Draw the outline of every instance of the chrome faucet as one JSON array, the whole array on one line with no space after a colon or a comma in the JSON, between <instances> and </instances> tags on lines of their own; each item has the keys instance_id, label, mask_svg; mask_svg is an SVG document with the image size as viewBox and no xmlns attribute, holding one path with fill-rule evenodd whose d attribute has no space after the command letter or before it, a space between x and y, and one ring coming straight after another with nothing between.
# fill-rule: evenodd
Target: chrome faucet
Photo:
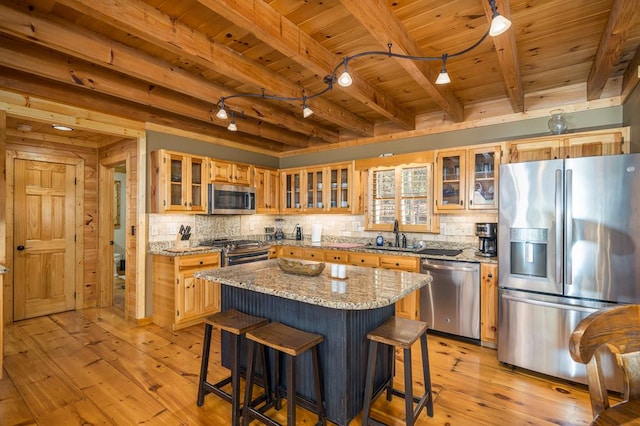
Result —
<instances>
[{"instance_id":1,"label":"chrome faucet","mask_svg":"<svg viewBox=\"0 0 640 426\"><path fill-rule=\"evenodd\" d=\"M400 242L399 227L398 220L396 219L394 219L394 226L393 231L395 238L394 247L400 247Z\"/></svg>"}]
</instances>

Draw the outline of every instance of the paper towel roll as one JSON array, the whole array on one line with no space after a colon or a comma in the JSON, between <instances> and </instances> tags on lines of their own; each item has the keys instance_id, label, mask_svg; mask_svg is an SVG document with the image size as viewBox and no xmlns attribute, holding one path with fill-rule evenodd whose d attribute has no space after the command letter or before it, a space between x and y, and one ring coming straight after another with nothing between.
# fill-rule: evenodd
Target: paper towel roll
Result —
<instances>
[{"instance_id":1,"label":"paper towel roll","mask_svg":"<svg viewBox=\"0 0 640 426\"><path fill-rule=\"evenodd\" d=\"M313 224L312 227L312 232L311 239L312 243L315 242L320 242L321 240L322 226L321 224Z\"/></svg>"}]
</instances>

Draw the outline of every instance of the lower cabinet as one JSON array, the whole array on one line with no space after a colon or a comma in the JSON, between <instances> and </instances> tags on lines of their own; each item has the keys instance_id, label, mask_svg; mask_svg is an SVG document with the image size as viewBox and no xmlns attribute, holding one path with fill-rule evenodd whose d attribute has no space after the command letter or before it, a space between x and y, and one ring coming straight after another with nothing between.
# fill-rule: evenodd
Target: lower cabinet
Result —
<instances>
[{"instance_id":1,"label":"lower cabinet","mask_svg":"<svg viewBox=\"0 0 640 426\"><path fill-rule=\"evenodd\" d=\"M406 256L380 255L379 258L379 264L381 268L400 270L410 272L419 272L420 268L420 260L418 257ZM402 318L413 319L419 319L419 313L420 309L419 302L420 298L419 295L420 290L416 290L397 302L395 306L395 315Z\"/></svg>"},{"instance_id":2,"label":"lower cabinet","mask_svg":"<svg viewBox=\"0 0 640 426\"><path fill-rule=\"evenodd\" d=\"M498 264L481 263L481 341L483 346L497 347L498 331Z\"/></svg>"},{"instance_id":3,"label":"lower cabinet","mask_svg":"<svg viewBox=\"0 0 640 426\"><path fill-rule=\"evenodd\" d=\"M220 253L215 253L174 256L152 255L153 277L153 322L157 325L175 330L199 323L203 317L220 310L220 284L214 282L197 278L192 275L197 271L220 268Z\"/></svg>"}]
</instances>

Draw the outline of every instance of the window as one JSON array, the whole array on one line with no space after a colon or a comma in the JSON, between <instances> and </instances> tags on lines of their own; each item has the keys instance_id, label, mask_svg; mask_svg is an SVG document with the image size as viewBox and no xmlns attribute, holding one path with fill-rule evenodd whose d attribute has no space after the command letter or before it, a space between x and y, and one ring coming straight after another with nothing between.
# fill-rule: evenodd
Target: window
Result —
<instances>
[{"instance_id":1,"label":"window","mask_svg":"<svg viewBox=\"0 0 640 426\"><path fill-rule=\"evenodd\" d=\"M410 164L396 167L378 168L369 171L368 193L367 228L374 230L391 230L395 219L399 221L400 229L404 231L427 232L435 230L432 206L433 183L432 178L432 164Z\"/></svg>"}]
</instances>

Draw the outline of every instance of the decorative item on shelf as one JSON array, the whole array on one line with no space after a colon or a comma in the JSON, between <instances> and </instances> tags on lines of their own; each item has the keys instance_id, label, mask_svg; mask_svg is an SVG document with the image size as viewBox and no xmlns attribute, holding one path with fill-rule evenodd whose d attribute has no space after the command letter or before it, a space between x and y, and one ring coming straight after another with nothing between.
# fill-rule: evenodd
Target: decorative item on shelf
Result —
<instances>
[{"instance_id":1,"label":"decorative item on shelf","mask_svg":"<svg viewBox=\"0 0 640 426\"><path fill-rule=\"evenodd\" d=\"M325 267L325 263L304 263L280 258L282 259L278 259L278 265L284 272L297 275L312 276L317 276L322 273Z\"/></svg>"},{"instance_id":2,"label":"decorative item on shelf","mask_svg":"<svg viewBox=\"0 0 640 426\"><path fill-rule=\"evenodd\" d=\"M557 135L562 134L567 132L568 125L565 117L565 113L563 109L555 109L550 112L551 117L548 122L548 126L551 133Z\"/></svg>"},{"instance_id":3,"label":"decorative item on shelf","mask_svg":"<svg viewBox=\"0 0 640 426\"><path fill-rule=\"evenodd\" d=\"M448 84L451 80L446 69L446 60L465 54L479 46L488 36L495 37L504 33L511 27L511 22L497 11L496 0L488 0L492 13L490 26L480 39L470 46L455 53L444 52L437 56L418 56L395 53L391 51L392 43L387 43L388 51L368 51L346 56L336 66L331 74L324 76L323 82L327 86L316 94L307 95L303 88L301 96L282 96L266 94L264 88L258 93L239 93L221 97L216 105L219 109L215 116L222 121L231 117L231 122L228 127L229 131L238 131L232 110L228 115L225 108L229 108L225 101L230 99L244 97L263 98L261 99L291 102L301 102L302 117L307 118L313 115L313 111L309 106L309 101L332 90L335 83L343 87L348 87L352 85L353 79L348 70L349 62L360 58L370 58L374 56L386 56L390 58L405 59L415 61L441 61L442 65L440 73L435 81L436 85ZM342 72L338 78L338 72L342 68Z\"/></svg>"}]
</instances>

